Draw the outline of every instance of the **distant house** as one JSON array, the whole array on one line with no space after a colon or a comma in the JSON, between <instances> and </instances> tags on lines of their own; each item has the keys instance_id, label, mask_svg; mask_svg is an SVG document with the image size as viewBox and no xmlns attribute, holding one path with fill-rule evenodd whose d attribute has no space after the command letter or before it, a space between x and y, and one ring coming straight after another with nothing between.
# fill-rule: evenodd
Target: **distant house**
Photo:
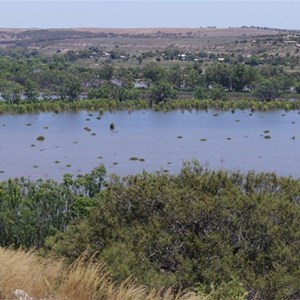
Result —
<instances>
[{"instance_id":1,"label":"distant house","mask_svg":"<svg viewBox=\"0 0 300 300\"><path fill-rule=\"evenodd\" d=\"M122 87L122 81L121 81L118 79L112 79L110 82L115 85L119 87Z\"/></svg>"},{"instance_id":2,"label":"distant house","mask_svg":"<svg viewBox=\"0 0 300 300\"><path fill-rule=\"evenodd\" d=\"M179 59L184 60L185 60L187 55L183 53L184 54L178 54Z\"/></svg>"},{"instance_id":3,"label":"distant house","mask_svg":"<svg viewBox=\"0 0 300 300\"><path fill-rule=\"evenodd\" d=\"M133 83L135 88L140 88L144 89L148 88L148 86L146 82L139 80L138 80Z\"/></svg>"}]
</instances>

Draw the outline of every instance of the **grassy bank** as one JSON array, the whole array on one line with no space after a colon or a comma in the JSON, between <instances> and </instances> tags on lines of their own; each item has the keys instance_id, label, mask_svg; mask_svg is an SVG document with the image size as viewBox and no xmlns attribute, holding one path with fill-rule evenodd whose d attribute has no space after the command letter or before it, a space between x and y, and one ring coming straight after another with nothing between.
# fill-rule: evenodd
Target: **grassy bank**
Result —
<instances>
[{"instance_id":1,"label":"grassy bank","mask_svg":"<svg viewBox=\"0 0 300 300\"><path fill-rule=\"evenodd\" d=\"M151 105L145 100L137 100L120 102L115 100L107 100L100 99L98 100L80 100L71 102L61 101L41 101L29 103L12 104L0 103L0 114L8 113L15 114L20 114L46 112L54 112L56 113L69 111L74 112L82 110L94 111L105 112L103 111L130 110L152 109L158 111L167 111L179 109L190 110L194 109L199 110L215 109L220 110L250 109L253 111L266 111L283 109L284 110L296 110L300 109L300 101L275 100L267 102L250 99L230 100L200 100L194 99L178 100L170 100L157 104Z\"/></svg>"}]
</instances>

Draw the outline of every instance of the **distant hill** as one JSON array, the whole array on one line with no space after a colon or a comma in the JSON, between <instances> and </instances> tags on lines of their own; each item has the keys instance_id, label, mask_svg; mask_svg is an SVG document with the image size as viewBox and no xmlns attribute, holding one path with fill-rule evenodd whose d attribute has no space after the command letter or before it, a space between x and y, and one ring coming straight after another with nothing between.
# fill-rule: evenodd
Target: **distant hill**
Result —
<instances>
[{"instance_id":1,"label":"distant hill","mask_svg":"<svg viewBox=\"0 0 300 300\"><path fill-rule=\"evenodd\" d=\"M300 35L300 31L257 27L226 28L218 28L214 27L196 28L71 28L67 29L11 28L0 28L0 48L12 48L17 47L22 48L26 47L39 50L50 55L59 52L65 52L71 50L78 51L87 47L101 47L106 51L110 50L117 45L122 45L122 49L129 53L137 53L140 51L152 51L174 45L180 45L181 49L188 51L192 49L199 51L208 50L215 51L212 42L216 45L227 45L228 51L233 51L232 46L233 42L249 39L251 42L256 39L264 39L272 40L276 36Z\"/></svg>"}]
</instances>

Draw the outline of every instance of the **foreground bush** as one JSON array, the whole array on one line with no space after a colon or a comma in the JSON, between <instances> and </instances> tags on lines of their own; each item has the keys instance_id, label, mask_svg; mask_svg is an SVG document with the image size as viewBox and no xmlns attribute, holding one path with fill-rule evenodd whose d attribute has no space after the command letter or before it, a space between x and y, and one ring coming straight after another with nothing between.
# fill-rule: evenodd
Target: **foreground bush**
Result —
<instances>
[{"instance_id":1,"label":"foreground bush","mask_svg":"<svg viewBox=\"0 0 300 300\"><path fill-rule=\"evenodd\" d=\"M220 171L207 171L196 165L191 165L183 168L179 175L153 174L146 173L112 180L105 191L99 195L96 207L88 218L71 226L65 231L48 240L48 246L57 254L65 256L72 261L86 248L91 254L97 251L100 259L106 262L116 280L122 280L133 274L140 283L157 288L162 286L191 287L203 291L212 292L211 283L216 287L226 287L230 290L232 284L240 290L240 295L247 290L249 299L280 299L299 294L300 278L300 210L299 206L300 184L299 180L278 177L274 174L257 174L250 172L245 175Z\"/></svg>"}]
</instances>

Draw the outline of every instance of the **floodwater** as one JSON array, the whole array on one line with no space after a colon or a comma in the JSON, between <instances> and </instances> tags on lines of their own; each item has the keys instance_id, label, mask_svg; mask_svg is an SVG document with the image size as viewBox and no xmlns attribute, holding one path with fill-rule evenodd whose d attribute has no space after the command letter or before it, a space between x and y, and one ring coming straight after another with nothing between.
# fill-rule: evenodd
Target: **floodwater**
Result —
<instances>
[{"instance_id":1,"label":"floodwater","mask_svg":"<svg viewBox=\"0 0 300 300\"><path fill-rule=\"evenodd\" d=\"M175 111L166 113L149 111L144 111L105 113L100 119L98 113L91 113L84 111L73 113L43 113L31 115L0 115L0 180L23 176L33 178L52 178L60 181L64 173L70 173L75 175L87 173L100 164L104 164L108 172L123 175L133 174L143 171L161 171L174 173L179 171L184 161L197 160L206 167L213 169L239 170L243 172L251 170L277 173L286 176L300 177L300 114L296 111L256 112L252 114L249 110L234 112L208 111ZM112 122L115 126L115 131L109 130ZM44 141L37 141L38 136L44 136Z\"/></svg>"}]
</instances>

